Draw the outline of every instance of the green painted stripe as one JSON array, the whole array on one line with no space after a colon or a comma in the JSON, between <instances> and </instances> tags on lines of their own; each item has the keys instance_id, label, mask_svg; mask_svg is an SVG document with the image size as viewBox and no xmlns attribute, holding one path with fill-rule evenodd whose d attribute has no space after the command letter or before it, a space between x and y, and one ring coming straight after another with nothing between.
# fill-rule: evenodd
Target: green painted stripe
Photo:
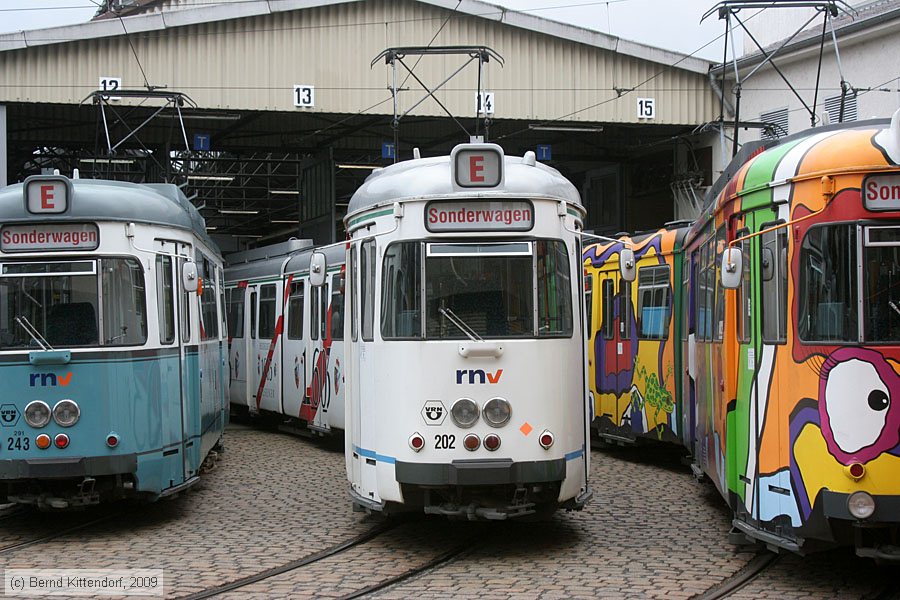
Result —
<instances>
[{"instance_id":1,"label":"green painted stripe","mask_svg":"<svg viewBox=\"0 0 900 600\"><path fill-rule=\"evenodd\" d=\"M775 147L759 155L749 168L741 189L738 193L741 198L741 207L743 211L771 205L773 196L771 186L776 170L786 154L803 140L799 140Z\"/></svg>"},{"instance_id":2,"label":"green painted stripe","mask_svg":"<svg viewBox=\"0 0 900 600\"><path fill-rule=\"evenodd\" d=\"M356 224L365 220L393 214L393 206L392 208L374 212L365 213L359 216L352 219L348 222L348 228L352 227Z\"/></svg>"}]
</instances>

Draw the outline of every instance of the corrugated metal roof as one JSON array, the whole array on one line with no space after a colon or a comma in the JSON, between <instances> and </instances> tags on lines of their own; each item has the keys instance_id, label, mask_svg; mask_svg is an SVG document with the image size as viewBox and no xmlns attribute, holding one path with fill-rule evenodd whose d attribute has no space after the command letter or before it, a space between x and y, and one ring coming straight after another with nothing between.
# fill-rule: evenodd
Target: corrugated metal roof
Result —
<instances>
[{"instance_id":1,"label":"corrugated metal roof","mask_svg":"<svg viewBox=\"0 0 900 600\"><path fill-rule=\"evenodd\" d=\"M455 1L433 0L342 2L291 0L268 0L179 9L114 20L96 21L76 26L0 36L0 49L6 50L0 70L0 101L76 104L97 88L100 77L121 76L124 88L140 88L146 82L189 94L202 108L301 112L391 114L390 73L386 66L370 68L368 62L387 47L419 45L487 45L507 59L504 68L492 61L485 66L485 90L495 93L496 111L493 118L665 124L695 124L713 119L718 108L706 79L707 62L625 41L607 35L506 10L482 2L464 1L454 14ZM474 64L435 94L454 115L474 115L477 77ZM463 63L457 56L426 56L415 71L432 88ZM403 111L423 96L423 88L400 69L400 107ZM315 108L296 108L293 103L293 85L315 85ZM635 102L638 95L655 98L657 115L653 121L638 121ZM431 98L410 114L419 116L446 116L442 108ZM638 90L620 99L621 90Z\"/></svg>"}]
</instances>

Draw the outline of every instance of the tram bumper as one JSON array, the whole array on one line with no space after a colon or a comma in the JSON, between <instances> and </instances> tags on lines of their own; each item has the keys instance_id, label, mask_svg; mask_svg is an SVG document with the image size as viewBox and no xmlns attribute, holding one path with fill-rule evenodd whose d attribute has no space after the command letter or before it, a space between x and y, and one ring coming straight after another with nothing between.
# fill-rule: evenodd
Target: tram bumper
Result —
<instances>
[{"instance_id":1,"label":"tram bumper","mask_svg":"<svg viewBox=\"0 0 900 600\"><path fill-rule=\"evenodd\" d=\"M822 490L822 506L823 514L832 529L832 534L837 538L853 536L846 542L854 544L856 554L883 563L900 564L900 495L870 495L874 508L870 517L858 518L850 512L850 499L853 494Z\"/></svg>"},{"instance_id":2,"label":"tram bumper","mask_svg":"<svg viewBox=\"0 0 900 600\"><path fill-rule=\"evenodd\" d=\"M102 457L80 457L41 459L8 459L0 460L0 480L70 478L77 477L111 475L133 473L137 470L137 456L133 454Z\"/></svg>"},{"instance_id":3,"label":"tram bumper","mask_svg":"<svg viewBox=\"0 0 900 600\"><path fill-rule=\"evenodd\" d=\"M541 483L562 481L566 475L565 459L560 459L544 461L515 462L511 459L481 459L455 460L449 463L413 463L397 461L395 465L397 483L424 486L470 486Z\"/></svg>"}]
</instances>

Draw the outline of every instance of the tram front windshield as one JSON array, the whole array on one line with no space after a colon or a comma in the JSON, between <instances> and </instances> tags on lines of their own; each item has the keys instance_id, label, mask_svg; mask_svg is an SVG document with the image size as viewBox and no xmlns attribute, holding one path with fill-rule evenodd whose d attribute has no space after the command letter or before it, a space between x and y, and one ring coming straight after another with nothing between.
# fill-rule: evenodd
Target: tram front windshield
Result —
<instances>
[{"instance_id":1,"label":"tram front windshield","mask_svg":"<svg viewBox=\"0 0 900 600\"><path fill-rule=\"evenodd\" d=\"M557 239L490 243L456 243L402 242L393 244L386 250L383 266L381 326L383 339L416 339L439 340L553 337L570 337L573 329L569 260L565 243Z\"/></svg>"},{"instance_id":2,"label":"tram front windshield","mask_svg":"<svg viewBox=\"0 0 900 600\"><path fill-rule=\"evenodd\" d=\"M143 271L139 263L133 258L105 258L98 260L81 260L42 262L0 262L0 350L37 349L48 345L54 348L90 346L142 345L148 339Z\"/></svg>"}]
</instances>

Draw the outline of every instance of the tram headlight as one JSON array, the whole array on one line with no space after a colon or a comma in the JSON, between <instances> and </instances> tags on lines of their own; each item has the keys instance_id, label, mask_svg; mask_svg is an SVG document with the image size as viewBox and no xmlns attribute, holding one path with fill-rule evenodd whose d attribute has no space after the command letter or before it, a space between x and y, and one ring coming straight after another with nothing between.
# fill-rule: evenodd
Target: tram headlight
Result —
<instances>
[{"instance_id":1,"label":"tram headlight","mask_svg":"<svg viewBox=\"0 0 900 600\"><path fill-rule=\"evenodd\" d=\"M500 397L489 400L485 405L482 412L485 420L491 427L501 427L507 423L511 416L511 407L508 401Z\"/></svg>"},{"instance_id":2,"label":"tram headlight","mask_svg":"<svg viewBox=\"0 0 900 600\"><path fill-rule=\"evenodd\" d=\"M863 491L857 491L850 495L847 502L849 512L857 519L865 519L870 517L874 514L875 508L875 500L871 495Z\"/></svg>"},{"instance_id":3,"label":"tram headlight","mask_svg":"<svg viewBox=\"0 0 900 600\"><path fill-rule=\"evenodd\" d=\"M466 398L460 398L451 405L451 417L458 426L464 428L468 428L472 426L477 422L479 415L479 410L478 406L472 399Z\"/></svg>"},{"instance_id":4,"label":"tram headlight","mask_svg":"<svg viewBox=\"0 0 900 600\"><path fill-rule=\"evenodd\" d=\"M26 407L24 412L24 416L27 424L34 428L41 428L45 426L50 422L51 416L51 411L49 406L44 401L36 400L29 403Z\"/></svg>"},{"instance_id":5,"label":"tram headlight","mask_svg":"<svg viewBox=\"0 0 900 600\"><path fill-rule=\"evenodd\" d=\"M58 402L53 409L53 417L57 424L63 427L71 427L79 420L80 414L80 410L77 404L73 400L65 399Z\"/></svg>"}]
</instances>

